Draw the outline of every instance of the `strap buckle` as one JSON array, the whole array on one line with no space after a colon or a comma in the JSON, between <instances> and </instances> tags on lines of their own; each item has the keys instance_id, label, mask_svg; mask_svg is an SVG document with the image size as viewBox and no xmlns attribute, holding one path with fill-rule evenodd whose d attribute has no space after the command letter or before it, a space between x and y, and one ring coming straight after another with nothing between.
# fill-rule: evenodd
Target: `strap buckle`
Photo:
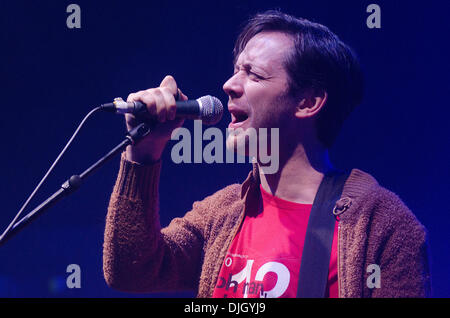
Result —
<instances>
[{"instance_id":1,"label":"strap buckle","mask_svg":"<svg viewBox=\"0 0 450 318\"><path fill-rule=\"evenodd\" d=\"M340 221L340 215L346 211L348 209L349 209L352 204L352 199L351 199L348 197L343 197L337 201L333 209L333 215L334 215L336 220L339 221Z\"/></svg>"}]
</instances>

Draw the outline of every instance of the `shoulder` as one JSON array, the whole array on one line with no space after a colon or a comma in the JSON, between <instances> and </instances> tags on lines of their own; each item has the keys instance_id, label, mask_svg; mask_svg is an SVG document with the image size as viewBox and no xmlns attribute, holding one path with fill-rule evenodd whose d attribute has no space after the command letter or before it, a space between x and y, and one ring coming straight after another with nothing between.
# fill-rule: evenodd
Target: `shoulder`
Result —
<instances>
[{"instance_id":1,"label":"shoulder","mask_svg":"<svg viewBox=\"0 0 450 318\"><path fill-rule=\"evenodd\" d=\"M417 235L424 238L426 231L425 227L421 224L417 218L402 199L396 194L383 186L370 174L358 169L353 169L344 188L343 195L350 197L354 205L353 212L351 216L356 219L368 217L380 226L390 230L401 231L413 235Z\"/></svg>"},{"instance_id":2,"label":"shoulder","mask_svg":"<svg viewBox=\"0 0 450 318\"><path fill-rule=\"evenodd\" d=\"M194 202L191 213L193 213L198 221L202 226L205 240L211 243L218 237L220 233L230 233L236 224L244 205L241 195L242 184L232 184L223 188L204 198L203 200Z\"/></svg>"},{"instance_id":3,"label":"shoulder","mask_svg":"<svg viewBox=\"0 0 450 318\"><path fill-rule=\"evenodd\" d=\"M242 184L231 184L219 190L199 201L194 201L192 208L192 212L200 218L205 227L211 227L216 225L220 226L237 218L243 206L243 199L241 199L241 192Z\"/></svg>"},{"instance_id":4,"label":"shoulder","mask_svg":"<svg viewBox=\"0 0 450 318\"><path fill-rule=\"evenodd\" d=\"M196 209L200 208L201 209L216 209L231 205L240 199L241 184L232 184L225 187L204 198L203 200L199 201L195 201L193 204L193 208Z\"/></svg>"},{"instance_id":5,"label":"shoulder","mask_svg":"<svg viewBox=\"0 0 450 318\"><path fill-rule=\"evenodd\" d=\"M233 204L239 196L240 186L239 184L232 184L207 196L201 200L193 202L191 210L187 212L184 216L175 218L170 222L169 226L163 229L164 233L179 233L174 235L179 235L181 232L180 228L187 228L190 232L194 232L205 238L209 236L211 227L220 220L229 218L229 215L233 215L235 213L231 213Z\"/></svg>"}]
</instances>

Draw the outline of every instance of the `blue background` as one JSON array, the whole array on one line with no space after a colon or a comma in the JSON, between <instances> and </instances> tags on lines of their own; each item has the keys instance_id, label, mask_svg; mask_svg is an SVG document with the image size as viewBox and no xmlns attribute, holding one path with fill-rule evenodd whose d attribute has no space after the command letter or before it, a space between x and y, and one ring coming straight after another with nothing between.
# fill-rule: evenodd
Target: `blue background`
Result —
<instances>
[{"instance_id":1,"label":"blue background","mask_svg":"<svg viewBox=\"0 0 450 318\"><path fill-rule=\"evenodd\" d=\"M359 168L373 174L381 184L398 194L429 230L434 297L450 297L449 216L449 104L448 20L449 4L443 1L252 1L165 2L147 1L75 1L81 8L81 29L67 29L66 22L68 1L9 1L0 3L0 103L2 111L0 130L2 140L0 193L1 197L0 222L1 232L7 226L60 151L86 113L99 104L111 101L116 96L126 97L130 92L157 86L166 74L172 74L184 92L191 98L212 94L227 102L221 86L232 72L232 48L240 27L248 16L259 11L275 8L325 24L357 51L365 70L366 90L364 102L350 117L331 152L334 163L342 169ZM89 178L79 191L60 202L0 249L0 297L104 297L193 296L193 293L130 294L114 291L105 284L102 273L102 245L107 203L117 174L119 158L115 158ZM174 164L170 159L170 145L165 153L161 181L161 223L166 226L173 217L183 215L198 200L231 183L243 181L250 168L248 164ZM59 165L33 201L30 208L42 202L73 174L81 172L123 139L126 131L122 116L101 113L91 118ZM81 268L81 289L68 289L65 284L66 266L77 263ZM368 29L366 7L373 2L381 6L381 29ZM219 127L225 129L230 115L227 111ZM192 122L186 122L185 127L192 128Z\"/></svg>"}]
</instances>

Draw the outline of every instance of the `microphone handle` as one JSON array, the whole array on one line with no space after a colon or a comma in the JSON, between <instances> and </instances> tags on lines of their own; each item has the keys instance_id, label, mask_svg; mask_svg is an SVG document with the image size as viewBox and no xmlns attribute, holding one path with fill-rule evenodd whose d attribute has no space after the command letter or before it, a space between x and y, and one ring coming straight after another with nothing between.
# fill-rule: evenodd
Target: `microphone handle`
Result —
<instances>
[{"instance_id":1,"label":"microphone handle","mask_svg":"<svg viewBox=\"0 0 450 318\"><path fill-rule=\"evenodd\" d=\"M188 119L201 119L200 105L197 100L189 100L185 101L176 101L176 117L180 117ZM147 111L145 104L139 101L134 101L135 109L132 113L137 114Z\"/></svg>"}]
</instances>

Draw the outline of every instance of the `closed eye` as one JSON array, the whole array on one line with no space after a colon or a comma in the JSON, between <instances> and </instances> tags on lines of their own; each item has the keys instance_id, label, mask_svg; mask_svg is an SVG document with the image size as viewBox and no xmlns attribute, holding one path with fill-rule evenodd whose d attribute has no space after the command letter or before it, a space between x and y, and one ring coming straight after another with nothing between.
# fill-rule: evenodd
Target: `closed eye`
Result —
<instances>
[{"instance_id":1,"label":"closed eye","mask_svg":"<svg viewBox=\"0 0 450 318\"><path fill-rule=\"evenodd\" d=\"M263 76L259 75L259 74L252 71L251 66L246 64L242 66L242 69L238 69L240 68L236 66L234 69L233 77L235 75L241 70L245 71L247 75L248 75L253 78L252 79L260 80L264 80L267 79Z\"/></svg>"},{"instance_id":2,"label":"closed eye","mask_svg":"<svg viewBox=\"0 0 450 318\"><path fill-rule=\"evenodd\" d=\"M264 80L265 79L264 77L257 74L258 73L249 72L250 75L255 77L260 80Z\"/></svg>"}]
</instances>

